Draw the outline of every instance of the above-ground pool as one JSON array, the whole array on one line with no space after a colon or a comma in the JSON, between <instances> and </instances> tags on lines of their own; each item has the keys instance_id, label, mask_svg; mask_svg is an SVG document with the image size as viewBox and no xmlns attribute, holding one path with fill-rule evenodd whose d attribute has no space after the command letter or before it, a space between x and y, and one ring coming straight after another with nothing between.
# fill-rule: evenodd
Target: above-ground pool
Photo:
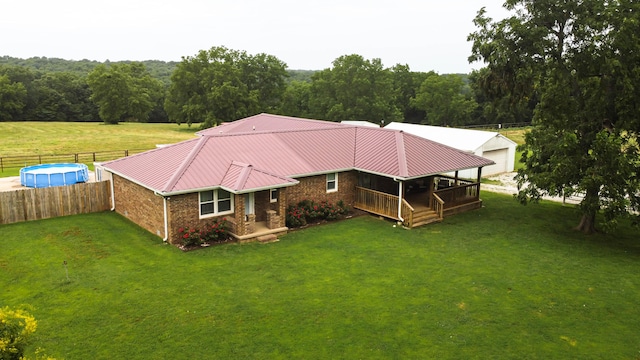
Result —
<instances>
[{"instance_id":1,"label":"above-ground pool","mask_svg":"<svg viewBox=\"0 0 640 360\"><path fill-rule=\"evenodd\" d=\"M85 164L67 163L54 163L52 164L44 164L25 167L20 170L20 180L22 186L37 188L41 188L70 185L77 183L87 182L89 180L88 169Z\"/></svg>"}]
</instances>

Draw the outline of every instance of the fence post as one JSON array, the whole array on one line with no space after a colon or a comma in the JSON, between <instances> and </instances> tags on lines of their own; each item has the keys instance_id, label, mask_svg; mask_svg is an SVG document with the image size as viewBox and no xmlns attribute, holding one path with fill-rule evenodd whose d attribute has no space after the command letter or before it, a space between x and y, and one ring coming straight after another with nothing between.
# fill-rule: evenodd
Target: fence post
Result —
<instances>
[{"instance_id":1,"label":"fence post","mask_svg":"<svg viewBox=\"0 0 640 360\"><path fill-rule=\"evenodd\" d=\"M125 157L129 156L128 151L129 150L125 150Z\"/></svg>"}]
</instances>

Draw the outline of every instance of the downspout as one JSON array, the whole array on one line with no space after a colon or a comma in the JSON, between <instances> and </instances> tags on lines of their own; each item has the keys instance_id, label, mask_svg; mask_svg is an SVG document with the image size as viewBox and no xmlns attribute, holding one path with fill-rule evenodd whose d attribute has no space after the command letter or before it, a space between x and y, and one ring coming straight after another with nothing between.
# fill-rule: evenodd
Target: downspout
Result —
<instances>
[{"instance_id":1,"label":"downspout","mask_svg":"<svg viewBox=\"0 0 640 360\"><path fill-rule=\"evenodd\" d=\"M111 192L111 196L112 206L110 210L110 211L114 211L116 206L115 201L114 182L113 174L111 174L110 184Z\"/></svg>"},{"instance_id":2,"label":"downspout","mask_svg":"<svg viewBox=\"0 0 640 360\"><path fill-rule=\"evenodd\" d=\"M163 242L167 242L169 236L168 233L168 224L167 197L164 196L160 194L156 191L154 191L154 195L158 196L162 196L163 200L163 213L164 231L164 235Z\"/></svg>"},{"instance_id":3,"label":"downspout","mask_svg":"<svg viewBox=\"0 0 640 360\"><path fill-rule=\"evenodd\" d=\"M403 186L403 182L394 177L394 181L398 182L399 186L399 192L398 211L398 217L401 222L404 223L404 219L401 214L402 206L402 202Z\"/></svg>"},{"instance_id":4,"label":"downspout","mask_svg":"<svg viewBox=\"0 0 640 360\"><path fill-rule=\"evenodd\" d=\"M163 239L163 242L167 242L169 236L168 233L168 221L167 202L167 198L163 196L164 214L164 233L165 235Z\"/></svg>"}]
</instances>

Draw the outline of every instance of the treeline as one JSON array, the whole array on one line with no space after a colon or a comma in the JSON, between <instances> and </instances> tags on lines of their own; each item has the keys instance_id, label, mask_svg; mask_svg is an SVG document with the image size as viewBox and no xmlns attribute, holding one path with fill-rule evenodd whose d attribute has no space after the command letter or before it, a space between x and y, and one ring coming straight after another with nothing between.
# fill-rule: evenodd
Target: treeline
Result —
<instances>
[{"instance_id":1,"label":"treeline","mask_svg":"<svg viewBox=\"0 0 640 360\"><path fill-rule=\"evenodd\" d=\"M483 81L488 81L483 70L469 74L438 74L434 72L414 72L406 65L384 66L379 59L366 59L359 55L345 55L336 59L324 70L290 70L285 63L274 56L265 54L254 55L222 47L214 47L185 58L180 62L146 61L101 62L86 60L75 61L41 57L25 59L0 56L0 121L103 121L107 123L126 121L153 122L202 123L207 127L226 121L231 121L263 112L327 120L365 120L378 123L395 121L450 126L458 126L531 121L531 106L525 106L518 112L481 92Z\"/></svg>"}]
</instances>

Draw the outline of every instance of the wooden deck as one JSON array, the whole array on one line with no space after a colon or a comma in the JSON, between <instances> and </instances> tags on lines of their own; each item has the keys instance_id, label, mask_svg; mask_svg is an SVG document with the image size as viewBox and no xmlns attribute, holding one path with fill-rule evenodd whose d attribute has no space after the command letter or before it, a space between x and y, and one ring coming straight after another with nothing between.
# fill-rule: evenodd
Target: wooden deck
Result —
<instances>
[{"instance_id":1,"label":"wooden deck","mask_svg":"<svg viewBox=\"0 0 640 360\"><path fill-rule=\"evenodd\" d=\"M400 221L407 227L416 227L442 221L444 217L481 207L482 202L479 197L480 183L466 183L434 191L433 193L425 192L409 194L400 203L397 195L388 194L360 187L356 187L356 200L353 207L381 216ZM400 210L401 217L397 216Z\"/></svg>"}]
</instances>

